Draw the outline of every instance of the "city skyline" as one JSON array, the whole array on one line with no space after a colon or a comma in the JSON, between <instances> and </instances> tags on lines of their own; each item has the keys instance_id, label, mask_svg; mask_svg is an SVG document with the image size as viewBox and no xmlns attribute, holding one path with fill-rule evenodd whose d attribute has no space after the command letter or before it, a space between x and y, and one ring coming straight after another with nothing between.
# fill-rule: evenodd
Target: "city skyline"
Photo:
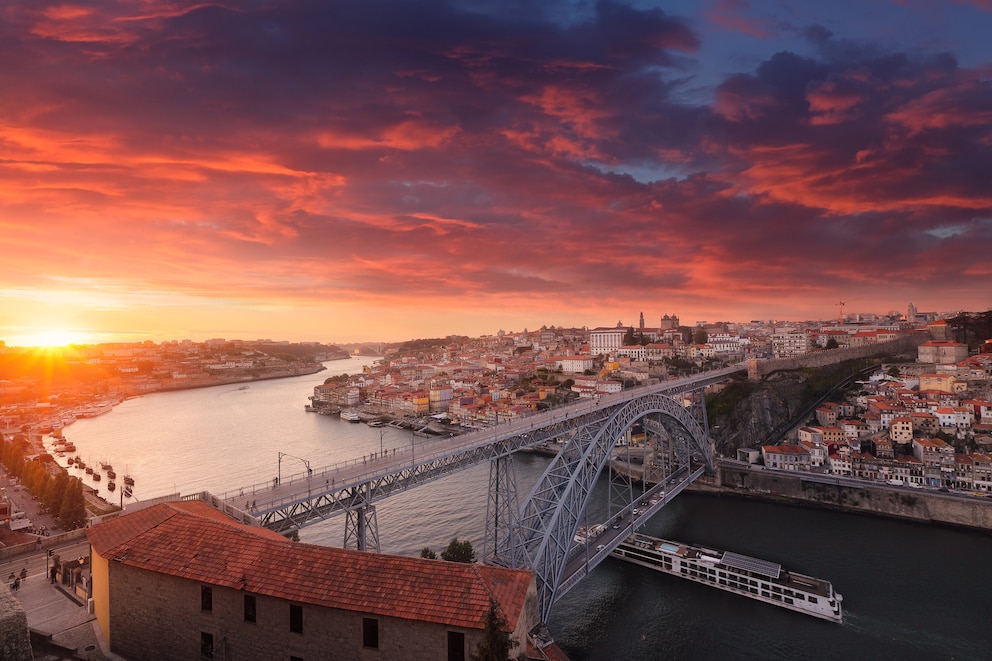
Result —
<instances>
[{"instance_id":1,"label":"city skyline","mask_svg":"<svg viewBox=\"0 0 992 661\"><path fill-rule=\"evenodd\" d=\"M0 229L5 237L0 279L0 337L8 346L223 337L349 342L369 338L391 341L453 334L477 336L550 324L594 327L677 313L684 323L759 319L832 320L845 300L845 312L904 310L911 301L921 311L987 310L992 306L992 188L987 177L992 155L992 5L982 0L810 4L715 0L704 3L543 2L540 8L493 2L385 2L323 7L299 2L245 2L229 7L188 2L88 3L15 2L5 7L0 40L0 145Z\"/></svg>"}]
</instances>

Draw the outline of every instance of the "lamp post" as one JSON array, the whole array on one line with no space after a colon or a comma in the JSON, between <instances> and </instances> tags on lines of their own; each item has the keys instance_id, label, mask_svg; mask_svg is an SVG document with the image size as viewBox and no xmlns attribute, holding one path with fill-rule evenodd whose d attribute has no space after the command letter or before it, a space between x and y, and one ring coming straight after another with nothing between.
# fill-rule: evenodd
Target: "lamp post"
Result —
<instances>
[{"instance_id":1,"label":"lamp post","mask_svg":"<svg viewBox=\"0 0 992 661\"><path fill-rule=\"evenodd\" d=\"M278 452L277 484L282 484L281 475L281 461L284 456L297 459L303 462L307 470L308 492L310 485L310 479L312 475L312 470L309 461L300 457L284 452Z\"/></svg>"}]
</instances>

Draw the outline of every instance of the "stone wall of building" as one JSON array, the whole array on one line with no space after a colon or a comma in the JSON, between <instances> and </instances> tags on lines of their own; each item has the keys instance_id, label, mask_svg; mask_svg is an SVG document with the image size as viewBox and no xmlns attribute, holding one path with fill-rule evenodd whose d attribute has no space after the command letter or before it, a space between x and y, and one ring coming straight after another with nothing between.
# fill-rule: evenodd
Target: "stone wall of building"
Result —
<instances>
[{"instance_id":1,"label":"stone wall of building","mask_svg":"<svg viewBox=\"0 0 992 661\"><path fill-rule=\"evenodd\" d=\"M206 632L213 636L214 659L288 659L291 655L304 659L333 658L362 660L401 659L428 661L447 658L448 631L462 632L465 638L465 659L473 655L481 639L482 631L389 617L366 615L379 621L379 649L363 648L363 614L303 604L303 633L290 632L290 601L256 594L256 622L246 622L244 616L244 596L252 592L216 586L212 587L212 610L201 611L201 583L131 567L110 561L111 650L127 658L150 658L182 661L201 658L201 633Z\"/></svg>"},{"instance_id":2,"label":"stone wall of building","mask_svg":"<svg viewBox=\"0 0 992 661\"><path fill-rule=\"evenodd\" d=\"M7 661L32 661L33 657L26 613L20 603L11 593L6 585L0 584L0 659Z\"/></svg>"},{"instance_id":3,"label":"stone wall of building","mask_svg":"<svg viewBox=\"0 0 992 661\"><path fill-rule=\"evenodd\" d=\"M887 356L905 355L915 357L918 346L929 339L927 335L920 333L912 333L887 342L872 344L856 347L818 351L794 358L758 359L748 359L748 376L750 381L759 381L772 372L783 370L793 370L811 367L820 367L838 363L847 360Z\"/></svg>"}]
</instances>

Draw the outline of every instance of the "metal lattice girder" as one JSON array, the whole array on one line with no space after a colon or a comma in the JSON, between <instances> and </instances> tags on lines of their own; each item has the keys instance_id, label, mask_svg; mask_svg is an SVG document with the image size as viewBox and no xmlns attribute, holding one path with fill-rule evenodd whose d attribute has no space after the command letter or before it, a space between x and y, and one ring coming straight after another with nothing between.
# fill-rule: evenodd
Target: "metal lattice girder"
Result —
<instances>
[{"instance_id":1,"label":"metal lattice girder","mask_svg":"<svg viewBox=\"0 0 992 661\"><path fill-rule=\"evenodd\" d=\"M601 401L584 401L484 431L465 434L466 445L434 456L411 455L411 461L404 466L390 461L382 462L382 472L377 474L370 465L372 475L355 476L345 467L330 466L309 471L326 479L335 477L321 487L320 480L306 480L306 489L288 493L282 488L285 482L293 483L296 476L283 476L278 489L260 488L258 484L233 490L221 496L222 508L245 520L283 533L355 509L355 490L369 484L368 494L371 501L426 483L501 455L565 438L576 430L596 420L602 420L624 402L697 389L725 379L733 373L745 369L742 364L706 373L673 380L603 397ZM241 506L247 493L253 498L251 507ZM707 451L704 455L707 466L712 464Z\"/></svg>"},{"instance_id":2,"label":"metal lattice girder","mask_svg":"<svg viewBox=\"0 0 992 661\"><path fill-rule=\"evenodd\" d=\"M688 411L669 396L661 394L649 394L572 421L575 429L523 504L513 537L508 542L512 566L533 569L537 583L539 606L545 622L556 599L562 573L580 521L591 497L597 479L610 460L612 450L619 436L636 421L649 414L656 413L675 422L694 443L708 470L712 470L712 457L709 451L709 442L698 423Z\"/></svg>"},{"instance_id":3,"label":"metal lattice girder","mask_svg":"<svg viewBox=\"0 0 992 661\"><path fill-rule=\"evenodd\" d=\"M373 504L347 511L343 548L350 548L363 551L370 551L381 552L380 548L375 507Z\"/></svg>"},{"instance_id":4,"label":"metal lattice girder","mask_svg":"<svg viewBox=\"0 0 992 661\"><path fill-rule=\"evenodd\" d=\"M486 530L483 549L483 558L491 558L497 564L508 563L510 546L514 528L514 518L518 510L516 485L512 459L513 455L509 452L494 458L490 461L490 474L487 507Z\"/></svg>"}]
</instances>

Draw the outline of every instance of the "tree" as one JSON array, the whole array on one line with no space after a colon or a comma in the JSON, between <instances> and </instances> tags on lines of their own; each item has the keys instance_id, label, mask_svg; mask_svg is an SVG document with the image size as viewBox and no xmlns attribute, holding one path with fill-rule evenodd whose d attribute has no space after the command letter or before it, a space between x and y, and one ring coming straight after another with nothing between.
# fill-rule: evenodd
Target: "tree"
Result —
<instances>
[{"instance_id":1,"label":"tree","mask_svg":"<svg viewBox=\"0 0 992 661\"><path fill-rule=\"evenodd\" d=\"M631 346L636 344L636 340L634 331L634 327L630 326L624 336L623 341L624 346Z\"/></svg>"},{"instance_id":2,"label":"tree","mask_svg":"<svg viewBox=\"0 0 992 661\"><path fill-rule=\"evenodd\" d=\"M445 549L440 554L441 559L454 562L471 563L476 561L475 553L470 541L466 540L460 542L457 538L453 538Z\"/></svg>"},{"instance_id":3,"label":"tree","mask_svg":"<svg viewBox=\"0 0 992 661\"><path fill-rule=\"evenodd\" d=\"M437 559L436 553L428 547L425 546L420 553L420 557L426 559Z\"/></svg>"},{"instance_id":4,"label":"tree","mask_svg":"<svg viewBox=\"0 0 992 661\"><path fill-rule=\"evenodd\" d=\"M511 637L506 620L494 599L490 598L490 605L485 621L482 641L478 645L476 654L472 655L472 661L508 661L512 649L518 645L518 641Z\"/></svg>"},{"instance_id":5,"label":"tree","mask_svg":"<svg viewBox=\"0 0 992 661\"><path fill-rule=\"evenodd\" d=\"M58 516L59 524L64 530L72 530L85 526L87 519L87 514L81 481L77 478L71 478L66 490L61 509Z\"/></svg>"},{"instance_id":6,"label":"tree","mask_svg":"<svg viewBox=\"0 0 992 661\"><path fill-rule=\"evenodd\" d=\"M695 331L693 335L693 342L698 345L706 344L708 340L708 335L705 329L700 328Z\"/></svg>"},{"instance_id":7,"label":"tree","mask_svg":"<svg viewBox=\"0 0 992 661\"><path fill-rule=\"evenodd\" d=\"M830 337L825 344L825 349L835 349L839 347L839 345L836 339L832 337Z\"/></svg>"}]
</instances>

